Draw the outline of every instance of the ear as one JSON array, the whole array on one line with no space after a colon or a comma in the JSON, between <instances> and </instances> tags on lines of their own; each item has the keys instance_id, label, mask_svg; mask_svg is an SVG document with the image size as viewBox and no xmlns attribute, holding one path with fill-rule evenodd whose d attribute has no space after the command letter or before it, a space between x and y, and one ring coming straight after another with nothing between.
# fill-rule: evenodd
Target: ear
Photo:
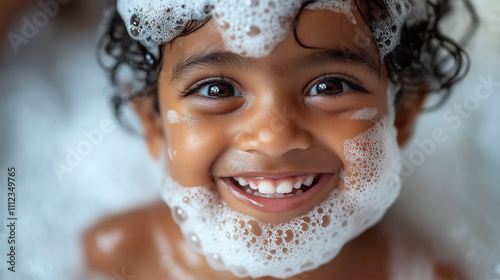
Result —
<instances>
[{"instance_id":1,"label":"ear","mask_svg":"<svg viewBox=\"0 0 500 280\"><path fill-rule=\"evenodd\" d=\"M400 146L404 146L412 136L414 129L414 125L417 118L421 111L422 105L424 100L428 93L427 87L419 92L403 92L402 100L396 114L395 125L398 131L397 139Z\"/></svg>"},{"instance_id":2,"label":"ear","mask_svg":"<svg viewBox=\"0 0 500 280\"><path fill-rule=\"evenodd\" d=\"M154 108L154 98L149 96L141 99L141 97L133 99L131 102L134 109L141 122L143 135L147 145L150 155L156 160L158 160L164 148L164 137L161 119L159 115Z\"/></svg>"}]
</instances>

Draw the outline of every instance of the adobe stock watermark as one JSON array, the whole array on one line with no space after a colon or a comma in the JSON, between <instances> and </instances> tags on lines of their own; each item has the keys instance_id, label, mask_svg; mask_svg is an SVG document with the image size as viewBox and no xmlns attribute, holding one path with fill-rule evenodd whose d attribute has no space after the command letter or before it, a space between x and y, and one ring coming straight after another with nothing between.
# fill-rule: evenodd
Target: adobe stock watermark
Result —
<instances>
[{"instance_id":1,"label":"adobe stock watermark","mask_svg":"<svg viewBox=\"0 0 500 280\"><path fill-rule=\"evenodd\" d=\"M417 139L415 142L416 148L409 152L407 158L402 157L402 169L401 174L403 181L411 175L416 169L424 163L427 157L432 155L436 150L437 146L446 142L449 138L446 128L453 130L456 130L463 126L464 120L468 119L479 107L481 102L486 101L496 90L496 88L500 88L500 82L493 81L491 73L488 77L479 76L478 79L479 82L473 93L467 96L459 103L455 103L442 114L442 119L448 126L444 128L434 128L431 133L430 137L423 139Z\"/></svg>"},{"instance_id":2,"label":"adobe stock watermark","mask_svg":"<svg viewBox=\"0 0 500 280\"><path fill-rule=\"evenodd\" d=\"M108 119L104 119L100 121L98 128L91 129L90 131L85 130L84 129L82 133L85 138L77 143L75 146L69 146L69 145L65 147L66 153L65 160L63 163L55 161L52 162L52 166L55 173L60 183L63 181L63 176L68 173L72 173L83 161L83 159L91 154L95 147L101 144L103 140L105 135L111 133L116 129L112 121Z\"/></svg>"},{"instance_id":3,"label":"adobe stock watermark","mask_svg":"<svg viewBox=\"0 0 500 280\"><path fill-rule=\"evenodd\" d=\"M138 279L136 276L129 274L126 272L126 268L124 267L122 267L119 273L115 268L111 272L112 276L111 280L134 280Z\"/></svg>"},{"instance_id":4,"label":"adobe stock watermark","mask_svg":"<svg viewBox=\"0 0 500 280\"><path fill-rule=\"evenodd\" d=\"M70 2L72 0L40 0L36 3L41 9L32 15L32 18L30 19L25 16L21 19L22 25L21 29L19 34L11 32L7 35L9 41L16 55L19 51L19 47L24 44L28 44L29 40L35 37L38 33L40 28L45 27L49 22L49 18L55 17L58 13L60 9L60 5L64 5Z\"/></svg>"}]
</instances>

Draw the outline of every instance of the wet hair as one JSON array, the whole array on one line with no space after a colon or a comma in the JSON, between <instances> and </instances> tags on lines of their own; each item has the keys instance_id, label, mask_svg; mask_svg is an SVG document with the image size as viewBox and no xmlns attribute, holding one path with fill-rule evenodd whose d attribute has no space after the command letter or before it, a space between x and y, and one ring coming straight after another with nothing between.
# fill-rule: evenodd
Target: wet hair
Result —
<instances>
[{"instance_id":1,"label":"wet hair","mask_svg":"<svg viewBox=\"0 0 500 280\"><path fill-rule=\"evenodd\" d=\"M400 43L394 50L383 58L383 64L392 82L399 83L401 87L396 98L396 107L404 94L426 94L419 89L422 84L428 85L431 92L437 92L441 94L441 100L433 107L438 107L448 98L452 87L467 74L470 64L470 58L459 43L442 33L439 27L441 22L452 10L450 0L426 0L426 10L428 14L415 24L410 26L406 24L402 26ZM120 89L113 99L114 108L117 116L121 120L121 109L123 105L135 98L151 96L155 98L155 110L159 113L158 102L158 76L162 66L163 47L169 43L164 43L158 47L158 57L154 56L148 49L129 35L122 19L117 12L113 11L109 21L109 27L100 42L98 49L98 58L102 66L109 72L112 83L116 86L120 86L119 71L121 67L126 65L132 69L138 88L126 90ZM388 15L387 8L383 0L354 0L357 8L366 24L384 19ZM472 36L478 23L478 18L469 0L463 0L472 21L469 28L465 33L460 43L464 44ZM209 19L202 21L190 21L176 38L190 34L204 25ZM302 9L316 1L307 1L303 5L294 22L295 31ZM111 58L110 66L105 66L103 61ZM295 32L296 40L302 47L310 48L301 43Z\"/></svg>"}]
</instances>

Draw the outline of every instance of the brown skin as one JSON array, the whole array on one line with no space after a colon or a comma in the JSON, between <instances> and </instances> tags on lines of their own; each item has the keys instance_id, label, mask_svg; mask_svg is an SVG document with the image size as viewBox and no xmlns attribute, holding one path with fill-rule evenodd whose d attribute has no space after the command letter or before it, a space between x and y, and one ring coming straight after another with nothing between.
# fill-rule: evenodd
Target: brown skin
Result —
<instances>
[{"instance_id":1,"label":"brown skin","mask_svg":"<svg viewBox=\"0 0 500 280\"><path fill-rule=\"evenodd\" d=\"M383 69L379 75L365 65L339 60L335 62L317 61L309 66L293 67L298 58L305 57L327 48L342 48L341 42L353 48L364 47L368 55L378 61L377 50L366 25L354 25L343 15L326 11L304 11L301 15L297 31L301 42L308 46L317 46L321 49L307 49L299 46L291 33L269 56L257 59L245 58L238 65L201 66L177 79L171 79L177 63L192 55L224 50L224 44L212 21L193 33L175 40L164 48L164 63L159 82L159 97L161 116L154 112L152 98L135 102L134 106L143 124L145 138L152 156L156 158L170 150L172 156L168 171L174 180L187 187L203 185L215 188L227 206L241 213L276 224L305 213L335 188L343 188L343 182L334 176L324 194L294 210L282 213L265 213L247 206L237 200L221 185L220 177L235 176L234 164L246 160L255 165L258 172L271 172L275 170L306 170L313 172L331 172L337 174L350 163L344 159L342 141L360 134L372 126L373 121L348 119L355 112L366 107L378 109L374 120L380 120L387 112L387 75ZM103 220L87 232L84 241L89 268L108 274L125 268L128 275L143 279L238 279L228 272L212 270L202 256L189 250L179 229L172 219L169 209L162 201L154 205ZM315 270L289 279L372 279L388 279L388 237L376 226L344 246L339 255L331 261ZM200 95L201 91L185 98L179 98L179 91L201 79L221 76L231 79L243 96L220 99L209 99ZM326 74L344 77L360 81L367 93L348 90L339 98L308 95L318 79ZM399 145L406 143L411 135L412 127L425 95L405 95L395 122L398 132ZM277 131L269 130L273 109L280 112L284 109L298 117L286 123ZM114 232L122 234L108 252L99 245L100 236ZM435 274L443 279L455 279L456 273L444 266L438 265ZM166 115L174 110L185 121L168 123ZM271 131L267 141L258 141L261 131ZM427 245L416 236L409 242L423 246ZM334 80L331 85L343 87Z\"/></svg>"}]
</instances>

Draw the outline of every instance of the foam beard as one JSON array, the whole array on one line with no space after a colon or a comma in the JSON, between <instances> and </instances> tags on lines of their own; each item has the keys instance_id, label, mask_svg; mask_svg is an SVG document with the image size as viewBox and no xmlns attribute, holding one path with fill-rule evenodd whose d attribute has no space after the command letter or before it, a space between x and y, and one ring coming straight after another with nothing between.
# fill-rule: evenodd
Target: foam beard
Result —
<instances>
[{"instance_id":1,"label":"foam beard","mask_svg":"<svg viewBox=\"0 0 500 280\"><path fill-rule=\"evenodd\" d=\"M332 260L339 252L345 243L354 238L379 221L385 212L398 196L401 185L399 173L401 167L400 160L400 152L396 137L397 133L394 123L395 114L393 104L395 87L388 86L389 113L369 129L355 137L344 141L344 155L349 164L341 174L344 184L344 189L335 188L327 199L303 215L277 225L264 223L254 218L234 211L225 205L216 190L208 186L184 187L175 182L167 175L163 184L162 197L171 209L175 221L179 225L187 243L195 250L205 256L209 264L216 270L230 270L235 276L256 278L266 276L281 278L290 277L318 267Z\"/></svg>"}]
</instances>

